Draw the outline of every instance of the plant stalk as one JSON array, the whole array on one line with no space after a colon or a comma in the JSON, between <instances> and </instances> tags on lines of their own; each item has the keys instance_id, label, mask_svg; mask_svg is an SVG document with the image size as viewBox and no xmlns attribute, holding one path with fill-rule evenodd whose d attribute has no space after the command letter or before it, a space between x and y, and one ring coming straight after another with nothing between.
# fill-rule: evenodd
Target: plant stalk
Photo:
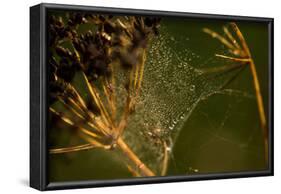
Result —
<instances>
[{"instance_id":1,"label":"plant stalk","mask_svg":"<svg viewBox=\"0 0 281 194\"><path fill-rule=\"evenodd\" d=\"M264 151L266 164L268 164L268 129L266 123L266 118L264 108L263 101L261 93L260 86L256 69L255 64L252 58L250 50L245 40L243 35L239 29L236 24L232 23L231 24L233 28L236 32L242 44L243 49L250 60L249 59L249 64L253 79L253 82L257 100L257 103L260 120L261 126L263 131L264 141Z\"/></svg>"},{"instance_id":2,"label":"plant stalk","mask_svg":"<svg viewBox=\"0 0 281 194\"><path fill-rule=\"evenodd\" d=\"M264 108L263 101L260 89L260 86L256 70L255 65L252 59L249 63L253 79L253 82L255 90L257 102L258 109L260 120L261 126L263 130L264 142L264 151L266 164L268 164L268 129L267 129L265 113Z\"/></svg>"},{"instance_id":3,"label":"plant stalk","mask_svg":"<svg viewBox=\"0 0 281 194\"><path fill-rule=\"evenodd\" d=\"M141 173L141 175L148 176L155 176L155 174L141 161L138 157L130 148L124 141L121 137L119 137L116 143L117 145L121 150L126 157L135 164L137 168Z\"/></svg>"}]
</instances>

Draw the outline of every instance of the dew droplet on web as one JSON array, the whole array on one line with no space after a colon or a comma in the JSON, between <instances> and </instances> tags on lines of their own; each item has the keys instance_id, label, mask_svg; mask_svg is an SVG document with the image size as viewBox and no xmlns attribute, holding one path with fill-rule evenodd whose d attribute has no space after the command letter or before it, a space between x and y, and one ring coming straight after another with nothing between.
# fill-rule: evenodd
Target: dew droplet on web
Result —
<instances>
[{"instance_id":1,"label":"dew droplet on web","mask_svg":"<svg viewBox=\"0 0 281 194\"><path fill-rule=\"evenodd\" d=\"M198 173L199 171L200 170L192 167L189 167L188 170L189 172Z\"/></svg>"},{"instance_id":2,"label":"dew droplet on web","mask_svg":"<svg viewBox=\"0 0 281 194\"><path fill-rule=\"evenodd\" d=\"M195 87L196 89L195 85L191 85L190 87L190 91L195 91Z\"/></svg>"},{"instance_id":3,"label":"dew droplet on web","mask_svg":"<svg viewBox=\"0 0 281 194\"><path fill-rule=\"evenodd\" d=\"M183 118L184 120L185 114L181 114L180 117L181 121Z\"/></svg>"},{"instance_id":4,"label":"dew droplet on web","mask_svg":"<svg viewBox=\"0 0 281 194\"><path fill-rule=\"evenodd\" d=\"M154 135L151 133L153 132L148 131L147 134L150 136Z\"/></svg>"},{"instance_id":5,"label":"dew droplet on web","mask_svg":"<svg viewBox=\"0 0 281 194\"><path fill-rule=\"evenodd\" d=\"M170 125L172 126L169 126L169 129L172 131L174 127L174 125Z\"/></svg>"}]
</instances>

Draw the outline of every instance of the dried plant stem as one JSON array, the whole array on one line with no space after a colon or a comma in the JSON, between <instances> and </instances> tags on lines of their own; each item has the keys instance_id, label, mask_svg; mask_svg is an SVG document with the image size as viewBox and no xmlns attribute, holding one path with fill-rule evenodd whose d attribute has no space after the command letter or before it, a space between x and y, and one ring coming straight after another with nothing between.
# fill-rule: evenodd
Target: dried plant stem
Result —
<instances>
[{"instance_id":1,"label":"dried plant stem","mask_svg":"<svg viewBox=\"0 0 281 194\"><path fill-rule=\"evenodd\" d=\"M80 113L76 111L76 109L69 105L67 105L69 104L65 102L62 98L58 97L58 101L62 103L65 107L65 108L69 110L75 115L81 119L85 119L84 118Z\"/></svg>"},{"instance_id":2,"label":"dried plant stem","mask_svg":"<svg viewBox=\"0 0 281 194\"><path fill-rule=\"evenodd\" d=\"M80 119L84 122L90 127L91 127L91 129L95 131L96 134L101 135L101 133L96 129L100 129L105 132L105 127L101 125L101 124L97 119L97 118L91 122L87 121L87 119L76 111L73 107L68 104L61 98L59 98L59 100L65 107L65 108L69 110ZM64 119L61 117L66 117L61 114L57 113L55 114L60 115L62 120ZM55 109L51 110L53 112L56 110L53 110ZM74 124L73 120L72 123Z\"/></svg>"},{"instance_id":3,"label":"dried plant stem","mask_svg":"<svg viewBox=\"0 0 281 194\"><path fill-rule=\"evenodd\" d=\"M262 128L263 127L267 132L266 127L266 122L265 113L264 109L263 102L260 89L259 83L256 70L254 62L252 61L250 64L251 69L253 77L254 84L256 92L257 100L259 111Z\"/></svg>"},{"instance_id":4,"label":"dried plant stem","mask_svg":"<svg viewBox=\"0 0 281 194\"><path fill-rule=\"evenodd\" d=\"M255 66L254 62L251 59L250 66L253 78L253 81L255 89L257 100L261 125L264 131L265 142L266 148L266 152L267 154L268 144L268 132L266 122L266 120L264 108L262 96L261 94L259 82Z\"/></svg>"},{"instance_id":5,"label":"dried plant stem","mask_svg":"<svg viewBox=\"0 0 281 194\"><path fill-rule=\"evenodd\" d=\"M64 148L50 149L50 153L53 154L66 153L70 152L74 152L82 150L86 150L94 148L101 148L108 149L112 146L108 145L105 145L101 144L94 139L100 139L100 136L94 132L88 130L80 126L77 126L74 121L61 113L50 107L50 111L57 116L66 123L72 126L77 128L81 134L82 138L88 142L90 143L88 144L81 145L77 146L69 147ZM132 167L128 167L130 172L133 172L133 175L151 176L155 176L155 175L138 157L130 148L124 141L119 135L119 137L115 142L122 152L131 162L135 166L136 166L137 171L134 171ZM125 109L125 113L124 117L121 121L119 126L119 130L122 131L126 126L127 122L127 118L130 105L130 99L131 99L128 95L128 100L127 105ZM103 125L103 122L98 122L97 117L94 121L98 124L98 128L102 130L105 133L107 133L106 126ZM73 109L68 109L71 110L76 115L82 119L83 119L83 116L79 114Z\"/></svg>"},{"instance_id":6,"label":"dried plant stem","mask_svg":"<svg viewBox=\"0 0 281 194\"><path fill-rule=\"evenodd\" d=\"M112 97L112 92L108 89L109 85L107 80L103 79L103 85L102 83L103 90L105 94L106 100L107 98L107 103L109 104L110 112L111 112L110 117L111 115L111 120L113 121L115 120L116 112L115 104ZM114 125L116 125L115 122Z\"/></svg>"},{"instance_id":7,"label":"dried plant stem","mask_svg":"<svg viewBox=\"0 0 281 194\"><path fill-rule=\"evenodd\" d=\"M230 23L230 26L238 38L241 45L241 47L239 44L225 26L223 29L226 35L231 42L227 40L222 36L215 32L209 29L205 28L202 30L206 33L217 39L223 44L228 47L229 51L234 54L239 56L239 58L233 57L217 54L215 55L218 57L231 60L235 62L245 63L246 64L250 66L250 70L253 78L253 83L257 101L257 104L259 115L261 127L263 131L264 141L264 154L266 163L268 164L268 130L266 122L266 118L264 108L263 101L261 93L259 81L257 73L255 64L252 58L250 50L247 44L243 35L236 24L234 23Z\"/></svg>"},{"instance_id":8,"label":"dried plant stem","mask_svg":"<svg viewBox=\"0 0 281 194\"><path fill-rule=\"evenodd\" d=\"M263 101L261 93L259 81L256 69L255 64L251 56L250 50L245 40L243 35L235 23L231 23L231 25L239 38L242 45L243 49L248 57L249 57L249 64L253 79L253 82L257 100L257 103L259 114L261 126L263 130L264 142L264 146L265 160L267 164L268 162L268 131L266 123L266 118L264 108Z\"/></svg>"},{"instance_id":9,"label":"dried plant stem","mask_svg":"<svg viewBox=\"0 0 281 194\"><path fill-rule=\"evenodd\" d=\"M107 90L109 91L109 98L112 104L112 116L115 120L116 118L116 96L115 91L116 93L115 89L116 83L114 75L116 70L115 71L114 64L111 63L109 67L112 73L112 77L111 75L110 78L105 78L105 82L107 86Z\"/></svg>"},{"instance_id":10,"label":"dried plant stem","mask_svg":"<svg viewBox=\"0 0 281 194\"><path fill-rule=\"evenodd\" d=\"M63 101L63 104L67 104L68 106L72 107L72 109L76 111L78 113L84 117L85 115L83 108L71 98L69 97L67 97L67 100L64 100L61 98L58 100ZM68 103L65 102L67 101Z\"/></svg>"},{"instance_id":11,"label":"dried plant stem","mask_svg":"<svg viewBox=\"0 0 281 194\"><path fill-rule=\"evenodd\" d=\"M146 176L155 176L155 174L140 160L137 156L129 147L123 140L120 136L117 141L116 143L117 145L130 161L132 161L134 165L135 164L137 168L140 172L141 175Z\"/></svg>"},{"instance_id":12,"label":"dried plant stem","mask_svg":"<svg viewBox=\"0 0 281 194\"><path fill-rule=\"evenodd\" d=\"M243 59L245 58L239 58L231 57L219 54L215 54L215 56L222 58L231 60L237 62L243 62L241 63L249 62L252 60L248 58Z\"/></svg>"},{"instance_id":13,"label":"dried plant stem","mask_svg":"<svg viewBox=\"0 0 281 194\"><path fill-rule=\"evenodd\" d=\"M241 48L237 41L235 39L229 31L227 27L223 27L223 30L225 34L226 34L229 39L234 45L238 50L241 50Z\"/></svg>"},{"instance_id":14,"label":"dried plant stem","mask_svg":"<svg viewBox=\"0 0 281 194\"><path fill-rule=\"evenodd\" d=\"M165 176L168 168L169 160L169 154L170 150L168 150L168 147L166 142L164 141L163 143L164 155L162 167L161 176Z\"/></svg>"},{"instance_id":15,"label":"dried plant stem","mask_svg":"<svg viewBox=\"0 0 281 194\"><path fill-rule=\"evenodd\" d=\"M136 88L136 91L137 95L140 89L143 77L144 69L145 64L144 64L146 60L146 53L147 52L143 51L142 60L140 66L140 71L138 81Z\"/></svg>"},{"instance_id":16,"label":"dried plant stem","mask_svg":"<svg viewBox=\"0 0 281 194\"><path fill-rule=\"evenodd\" d=\"M135 177L141 177L140 173L136 171L133 167L128 164L127 163L127 168L130 173Z\"/></svg>"},{"instance_id":17,"label":"dried plant stem","mask_svg":"<svg viewBox=\"0 0 281 194\"><path fill-rule=\"evenodd\" d=\"M76 99L80 105L83 110L87 110L86 104L85 103L81 96L80 96L78 92L75 88L76 87L74 87L70 84L67 85L72 89L70 90L73 90L74 91Z\"/></svg>"},{"instance_id":18,"label":"dried plant stem","mask_svg":"<svg viewBox=\"0 0 281 194\"><path fill-rule=\"evenodd\" d=\"M89 134L93 134L91 136L96 138L100 138L100 134L99 133L95 133L88 130L76 124L75 123L75 122L66 116L61 113L56 111L55 109L51 108L49 108L49 109L52 113L56 115L63 121L69 125L76 128L89 135ZM94 128L93 128L94 130L96 129Z\"/></svg>"},{"instance_id":19,"label":"dried plant stem","mask_svg":"<svg viewBox=\"0 0 281 194\"><path fill-rule=\"evenodd\" d=\"M91 144L96 146L97 149L99 147L104 149L108 149L112 146L106 145L105 145L101 143L94 139L94 135L93 137L91 133L85 133L85 131L81 131L81 133L78 133L80 137L81 137L86 141Z\"/></svg>"},{"instance_id":20,"label":"dried plant stem","mask_svg":"<svg viewBox=\"0 0 281 194\"><path fill-rule=\"evenodd\" d=\"M155 174L142 162L128 146L120 137L117 142L117 145L123 153L136 167L137 171L129 165L127 165L128 170L135 176L142 176L140 175L149 176L155 176ZM50 149L49 153L50 152L52 154L57 154L73 152L81 151L83 150L87 150L95 148L99 148L103 147L105 149L109 149L109 147L104 146L96 144L91 138L88 138L84 137L84 139L88 140L90 143L85 144L76 146L62 148Z\"/></svg>"},{"instance_id":21,"label":"dried plant stem","mask_svg":"<svg viewBox=\"0 0 281 194\"><path fill-rule=\"evenodd\" d=\"M253 79L253 82L255 90L257 101L258 108L260 120L261 126L263 130L264 142L264 144L265 160L268 165L268 130L266 122L266 118L264 108L263 101L260 89L260 86L257 74L255 65L252 59L249 64L250 66L251 71Z\"/></svg>"},{"instance_id":22,"label":"dried plant stem","mask_svg":"<svg viewBox=\"0 0 281 194\"><path fill-rule=\"evenodd\" d=\"M79 151L84 150L88 150L96 147L98 146L93 145L89 143L90 144L86 144L75 146L70 147L62 148L51 149L50 152L51 154L55 154L66 153Z\"/></svg>"},{"instance_id":23,"label":"dried plant stem","mask_svg":"<svg viewBox=\"0 0 281 194\"><path fill-rule=\"evenodd\" d=\"M135 72L134 81L134 89L136 89L138 80L139 68L140 68L139 65L136 65L134 68Z\"/></svg>"},{"instance_id":24,"label":"dried plant stem","mask_svg":"<svg viewBox=\"0 0 281 194\"><path fill-rule=\"evenodd\" d=\"M113 123L108 114L100 98L98 93L93 84L90 83L86 75L84 74L86 73L82 73L84 79L86 83L87 87L88 88L92 98L97 106L98 106L99 110L101 110L101 116L106 125L108 126L110 125L109 123L110 121L112 126L113 124Z\"/></svg>"},{"instance_id":25,"label":"dried plant stem","mask_svg":"<svg viewBox=\"0 0 281 194\"><path fill-rule=\"evenodd\" d=\"M219 34L207 28L203 28L203 31L208 34L214 38L219 40L220 42L226 46L231 49L234 49L234 47L229 41Z\"/></svg>"}]
</instances>

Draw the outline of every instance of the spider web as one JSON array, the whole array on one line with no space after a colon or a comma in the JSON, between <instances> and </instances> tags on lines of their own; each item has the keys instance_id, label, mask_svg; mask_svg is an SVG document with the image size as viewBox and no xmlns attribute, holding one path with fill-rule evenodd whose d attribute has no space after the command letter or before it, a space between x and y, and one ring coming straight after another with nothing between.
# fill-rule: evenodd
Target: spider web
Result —
<instances>
[{"instance_id":1,"label":"spider web","mask_svg":"<svg viewBox=\"0 0 281 194\"><path fill-rule=\"evenodd\" d=\"M165 157L165 150L168 153L172 172L181 173L196 173L201 172L201 168L190 166L193 164L200 166L200 162L189 161L198 158L194 153L189 156L189 151L193 149L198 153L204 153L205 150L209 151L208 146L215 142L221 141L228 145L232 145L237 148L237 152L253 155L260 160L259 151L261 146L251 147L254 138L260 135L260 132L255 104L255 97L252 92L240 90L236 83L233 88L228 87L232 81L244 71L243 67L233 69L227 68L231 65L228 61L219 59L213 56L202 57L193 52L184 45L188 42L189 38L180 36L174 37L167 32L166 26L161 26L162 31L160 36L154 40L149 51L144 74L144 78L141 95L138 101L137 112L130 120L127 131L125 131L124 138L141 159L159 175L162 168L162 163ZM247 131L241 139L227 135L228 128L225 127L227 122L233 118L231 112L234 106L238 106L241 101L252 104L250 114L254 113L257 122L251 125L246 125L242 128ZM188 150L185 152L179 152L186 157L179 157L178 153L174 151L174 147L178 140L188 142L188 140L182 140L182 138L178 138L183 129L186 130L186 126L192 116L199 109L200 114L196 113L197 117L202 119L202 122L206 122L204 129L204 141L201 142L200 132L193 133L201 129L189 129L190 132L184 135L191 135L195 137L188 143L181 145L181 150ZM228 98L228 102L221 106L225 107L220 118L210 118L210 110L202 110L197 107L203 104L208 104L208 100L214 96L220 96L221 99ZM216 51L223 54L228 52L224 47L218 45ZM202 164L203 172L212 171L208 168L204 169L206 163ZM228 170L228 168L214 168L214 170ZM183 50L176 50L179 46ZM247 112L243 118L247 117ZM216 125L212 123L216 121Z\"/></svg>"}]
</instances>

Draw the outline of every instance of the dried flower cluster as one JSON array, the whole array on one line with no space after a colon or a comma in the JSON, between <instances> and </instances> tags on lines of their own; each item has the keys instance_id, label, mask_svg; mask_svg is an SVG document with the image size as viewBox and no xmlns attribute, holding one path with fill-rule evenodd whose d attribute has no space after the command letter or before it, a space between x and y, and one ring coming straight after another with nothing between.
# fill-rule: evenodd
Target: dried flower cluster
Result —
<instances>
[{"instance_id":1,"label":"dried flower cluster","mask_svg":"<svg viewBox=\"0 0 281 194\"><path fill-rule=\"evenodd\" d=\"M133 112L136 101L135 100L139 93L143 76L147 47L152 36L159 34L158 30L160 19L148 17L122 17L78 13L69 13L64 17L56 17L52 15L49 18L49 40L50 94L50 103L59 101L70 114L66 114L62 111L57 110L51 106L50 112L71 127L76 128L82 138L89 143L72 147L51 149L49 153L62 153L83 150L98 147L106 149L120 148L123 152L134 165L134 167L128 167L130 170L135 169L139 171L139 175L151 176L155 174L144 164L140 160L122 139L122 134L127 124L130 114ZM85 100L77 87L73 83L73 78L78 74L82 75L83 80L86 84L90 96L90 100ZM126 91L127 95L122 105L122 112L116 112L118 100L117 102L116 87L123 87ZM121 68L125 75L126 80L122 86L116 86L115 74L116 68ZM90 24L92 29L85 33L79 32L79 28L84 24ZM65 44L71 45L66 48Z\"/></svg>"}]
</instances>

